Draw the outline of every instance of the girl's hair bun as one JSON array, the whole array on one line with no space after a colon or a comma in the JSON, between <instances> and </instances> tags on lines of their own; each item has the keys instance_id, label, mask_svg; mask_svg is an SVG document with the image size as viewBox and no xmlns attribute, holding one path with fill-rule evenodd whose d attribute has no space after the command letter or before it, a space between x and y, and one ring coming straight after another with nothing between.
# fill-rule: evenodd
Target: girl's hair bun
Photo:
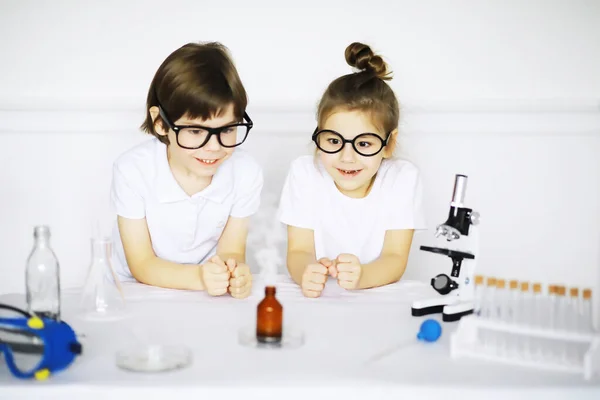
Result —
<instances>
[{"instance_id":1,"label":"girl's hair bun","mask_svg":"<svg viewBox=\"0 0 600 400\"><path fill-rule=\"evenodd\" d=\"M354 42L347 47L345 51L345 58L347 63L352 67L356 68L362 72L365 72L373 75L380 79L385 80L391 79L390 73L387 65L383 59L379 55L375 55L369 46L358 42Z\"/></svg>"}]
</instances>

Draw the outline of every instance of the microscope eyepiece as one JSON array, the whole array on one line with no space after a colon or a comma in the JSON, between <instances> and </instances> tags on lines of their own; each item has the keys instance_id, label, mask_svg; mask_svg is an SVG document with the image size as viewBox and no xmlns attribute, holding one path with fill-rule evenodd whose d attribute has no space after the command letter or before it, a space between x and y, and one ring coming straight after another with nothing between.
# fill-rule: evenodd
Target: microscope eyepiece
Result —
<instances>
[{"instance_id":1,"label":"microscope eyepiece","mask_svg":"<svg viewBox=\"0 0 600 400\"><path fill-rule=\"evenodd\" d=\"M464 200L466 195L467 182L468 178L466 175L457 174L455 177L455 180L451 205L458 207L463 207Z\"/></svg>"}]
</instances>

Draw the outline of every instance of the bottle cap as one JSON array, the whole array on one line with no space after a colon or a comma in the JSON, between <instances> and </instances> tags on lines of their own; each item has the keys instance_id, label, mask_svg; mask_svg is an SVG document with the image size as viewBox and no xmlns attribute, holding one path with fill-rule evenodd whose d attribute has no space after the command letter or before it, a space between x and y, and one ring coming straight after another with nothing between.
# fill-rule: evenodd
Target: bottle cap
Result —
<instances>
[{"instance_id":1,"label":"bottle cap","mask_svg":"<svg viewBox=\"0 0 600 400\"><path fill-rule=\"evenodd\" d=\"M503 279L499 279L497 282L497 287L500 289L504 289L505 287L505 283L507 282Z\"/></svg>"},{"instance_id":2,"label":"bottle cap","mask_svg":"<svg viewBox=\"0 0 600 400\"><path fill-rule=\"evenodd\" d=\"M533 289L534 293L540 293L541 291L541 284L539 283L534 283L533 285Z\"/></svg>"},{"instance_id":3,"label":"bottle cap","mask_svg":"<svg viewBox=\"0 0 600 400\"><path fill-rule=\"evenodd\" d=\"M266 286L265 289L265 295L275 295L276 291L276 288L273 286Z\"/></svg>"},{"instance_id":4,"label":"bottle cap","mask_svg":"<svg viewBox=\"0 0 600 400\"><path fill-rule=\"evenodd\" d=\"M481 285L483 284L483 280L484 280L483 276L479 275L476 275L475 278L475 284L477 285Z\"/></svg>"},{"instance_id":5,"label":"bottle cap","mask_svg":"<svg viewBox=\"0 0 600 400\"><path fill-rule=\"evenodd\" d=\"M587 300L591 299L592 295L592 290L590 289L584 289L583 292L583 298Z\"/></svg>"},{"instance_id":6,"label":"bottle cap","mask_svg":"<svg viewBox=\"0 0 600 400\"><path fill-rule=\"evenodd\" d=\"M579 295L579 289L577 288L570 288L570 296L573 297L578 297Z\"/></svg>"},{"instance_id":7,"label":"bottle cap","mask_svg":"<svg viewBox=\"0 0 600 400\"><path fill-rule=\"evenodd\" d=\"M510 288L513 289L517 289L518 287L518 281L516 280L511 280L510 283Z\"/></svg>"},{"instance_id":8,"label":"bottle cap","mask_svg":"<svg viewBox=\"0 0 600 400\"><path fill-rule=\"evenodd\" d=\"M487 285L488 287L495 286L496 284L496 278L490 277L488 277L487 280Z\"/></svg>"},{"instance_id":9,"label":"bottle cap","mask_svg":"<svg viewBox=\"0 0 600 400\"><path fill-rule=\"evenodd\" d=\"M39 225L34 227L34 236L35 238L44 236L48 236L50 234L50 230L49 226L45 225Z\"/></svg>"},{"instance_id":10,"label":"bottle cap","mask_svg":"<svg viewBox=\"0 0 600 400\"><path fill-rule=\"evenodd\" d=\"M529 291L529 282L521 282L521 291L525 292L528 291Z\"/></svg>"}]
</instances>

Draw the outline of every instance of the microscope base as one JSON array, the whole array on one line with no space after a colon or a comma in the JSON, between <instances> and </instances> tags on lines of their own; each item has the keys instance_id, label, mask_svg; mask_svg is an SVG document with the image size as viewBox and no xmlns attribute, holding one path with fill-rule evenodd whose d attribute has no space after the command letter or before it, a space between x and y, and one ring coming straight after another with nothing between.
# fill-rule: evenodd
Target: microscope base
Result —
<instances>
[{"instance_id":1,"label":"microscope base","mask_svg":"<svg viewBox=\"0 0 600 400\"><path fill-rule=\"evenodd\" d=\"M412 316L422 316L439 313L442 313L442 317L443 321L448 322L457 321L466 315L472 314L474 307L473 302L467 301L463 301L457 296L448 297L435 298L416 301L412 304L411 311Z\"/></svg>"}]
</instances>

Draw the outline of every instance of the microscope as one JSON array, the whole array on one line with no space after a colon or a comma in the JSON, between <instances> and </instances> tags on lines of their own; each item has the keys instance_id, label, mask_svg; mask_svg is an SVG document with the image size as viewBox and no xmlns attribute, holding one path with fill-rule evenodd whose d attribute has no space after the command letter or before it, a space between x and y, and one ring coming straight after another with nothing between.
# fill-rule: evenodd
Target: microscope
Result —
<instances>
[{"instance_id":1,"label":"microscope","mask_svg":"<svg viewBox=\"0 0 600 400\"><path fill-rule=\"evenodd\" d=\"M476 262L475 253L479 250L478 232L475 227L479 222L479 214L464 206L468 176L457 174L455 178L452 200L447 220L436 227L435 238L442 241L438 246L420 246L421 250L449 257L452 261L451 275L441 274L431 279L431 286L439 293L438 297L416 301L412 305L412 316L421 316L442 312L443 321L456 321L466 315L472 314L474 309L474 277Z\"/></svg>"}]
</instances>

